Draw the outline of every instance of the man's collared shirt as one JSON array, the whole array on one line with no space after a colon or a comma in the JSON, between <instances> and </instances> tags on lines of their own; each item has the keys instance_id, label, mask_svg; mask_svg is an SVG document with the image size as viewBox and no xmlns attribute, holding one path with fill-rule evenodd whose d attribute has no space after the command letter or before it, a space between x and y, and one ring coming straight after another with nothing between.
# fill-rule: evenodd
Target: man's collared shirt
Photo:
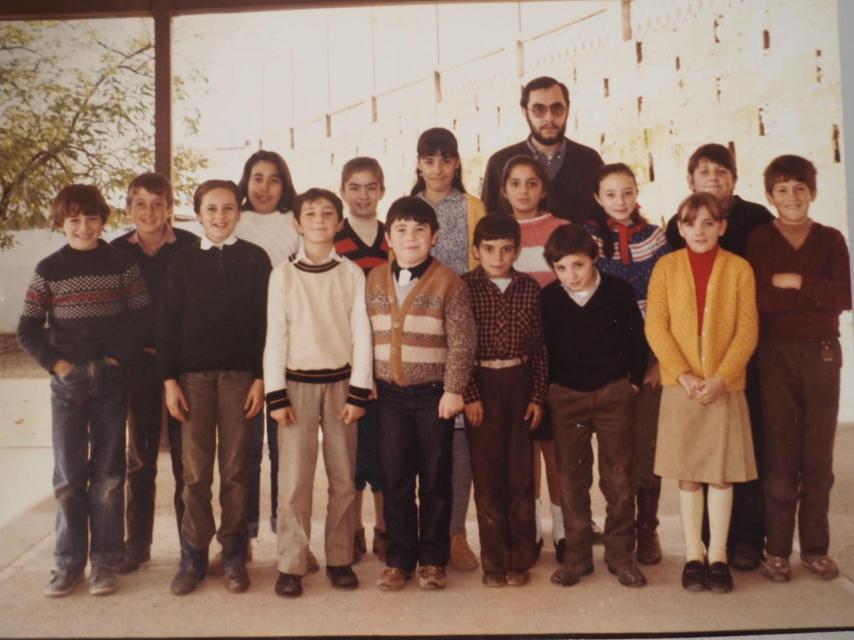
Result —
<instances>
[{"instance_id":1,"label":"man's collared shirt","mask_svg":"<svg viewBox=\"0 0 854 640\"><path fill-rule=\"evenodd\" d=\"M562 138L560 146L553 156L549 157L534 145L530 136L526 141L532 154L539 162L546 172L550 180L553 180L561 168L565 158L566 153L567 141L565 137Z\"/></svg>"}]
</instances>

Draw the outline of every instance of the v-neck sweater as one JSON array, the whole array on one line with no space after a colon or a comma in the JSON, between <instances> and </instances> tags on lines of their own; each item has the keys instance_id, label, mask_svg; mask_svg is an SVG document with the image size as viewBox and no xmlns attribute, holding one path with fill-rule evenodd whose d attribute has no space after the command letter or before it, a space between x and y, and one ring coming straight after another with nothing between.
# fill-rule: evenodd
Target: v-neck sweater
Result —
<instances>
[{"instance_id":1,"label":"v-neck sweater","mask_svg":"<svg viewBox=\"0 0 854 640\"><path fill-rule=\"evenodd\" d=\"M762 338L784 341L818 341L836 338L839 334L839 314L852 306L848 248L841 233L833 228L814 221L800 249L795 249L773 224L756 229L748 239L747 256L755 272ZM774 273L795 273L802 276L801 289L782 289L771 284Z\"/></svg>"}]
</instances>

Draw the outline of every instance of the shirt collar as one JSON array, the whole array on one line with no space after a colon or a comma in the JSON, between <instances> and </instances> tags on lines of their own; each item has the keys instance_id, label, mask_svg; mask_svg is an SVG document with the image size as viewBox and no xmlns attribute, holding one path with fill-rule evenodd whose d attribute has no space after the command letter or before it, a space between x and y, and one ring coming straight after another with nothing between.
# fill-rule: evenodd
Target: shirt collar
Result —
<instances>
[{"instance_id":1,"label":"shirt collar","mask_svg":"<svg viewBox=\"0 0 854 640\"><path fill-rule=\"evenodd\" d=\"M446 202L451 203L459 202L464 199L464 194L454 187L451 192L435 205L436 206ZM434 206L429 200L427 200L426 196L424 191L420 191L416 196L420 198L425 201Z\"/></svg>"},{"instance_id":2,"label":"shirt collar","mask_svg":"<svg viewBox=\"0 0 854 640\"><path fill-rule=\"evenodd\" d=\"M340 262L342 258L335 250L334 245L332 248L326 259L320 263L316 263L307 257L303 243L300 243L294 259L295 262L300 262L307 265L316 266L319 264L326 264L332 261Z\"/></svg>"},{"instance_id":3,"label":"shirt collar","mask_svg":"<svg viewBox=\"0 0 854 640\"><path fill-rule=\"evenodd\" d=\"M550 157L541 151L533 144L531 136L529 136L526 141L528 148L536 159L540 162L547 165L562 161L566 152L567 142L566 136L562 139L561 144L557 151Z\"/></svg>"},{"instance_id":4,"label":"shirt collar","mask_svg":"<svg viewBox=\"0 0 854 640\"><path fill-rule=\"evenodd\" d=\"M226 240L221 243L217 244L214 243L205 235L202 236L200 245L201 249L206 251L214 247L221 249L226 246L232 245L236 243L238 239L236 235L233 232Z\"/></svg>"},{"instance_id":5,"label":"shirt collar","mask_svg":"<svg viewBox=\"0 0 854 640\"><path fill-rule=\"evenodd\" d=\"M150 257L156 254L158 251L150 252L140 240L139 235L139 231L135 230L128 238L128 244L138 244L143 252ZM177 238L171 225L166 224L163 233L163 244L171 244L176 242Z\"/></svg>"},{"instance_id":6,"label":"shirt collar","mask_svg":"<svg viewBox=\"0 0 854 640\"><path fill-rule=\"evenodd\" d=\"M429 267L433 260L433 257L428 255L427 259L421 263L411 268L405 269L399 266L396 260L393 261L391 266L393 275L396 281L398 281L401 271L405 270L409 272L410 276L409 280L410 282L423 276Z\"/></svg>"},{"instance_id":7,"label":"shirt collar","mask_svg":"<svg viewBox=\"0 0 854 640\"><path fill-rule=\"evenodd\" d=\"M589 289L582 291L572 291L561 282L561 286L573 301L580 306L584 306L593 296L601 283L601 275L596 268L596 277L594 283Z\"/></svg>"}]
</instances>

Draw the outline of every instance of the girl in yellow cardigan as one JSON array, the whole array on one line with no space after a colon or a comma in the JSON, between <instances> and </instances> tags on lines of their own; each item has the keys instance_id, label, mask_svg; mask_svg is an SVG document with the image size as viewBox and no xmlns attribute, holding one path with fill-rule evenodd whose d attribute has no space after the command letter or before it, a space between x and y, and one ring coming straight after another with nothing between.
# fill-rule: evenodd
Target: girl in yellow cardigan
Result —
<instances>
[{"instance_id":1,"label":"girl in yellow cardigan","mask_svg":"<svg viewBox=\"0 0 854 640\"><path fill-rule=\"evenodd\" d=\"M746 366L757 344L758 326L753 270L745 260L719 247L718 240L727 227L717 200L709 193L694 193L679 204L678 229L688 247L661 258L654 268L649 285L646 327L647 340L660 363L663 388L655 462L655 475L679 479L681 516L686 547L686 562L682 575L683 588L693 591L708 589L721 593L732 591L733 583L726 560L726 543L732 504L732 483L757 479L749 415L744 394ZM702 484L708 484L708 510L710 537L707 559L701 537L704 504Z\"/></svg>"},{"instance_id":2,"label":"girl in yellow cardigan","mask_svg":"<svg viewBox=\"0 0 854 640\"><path fill-rule=\"evenodd\" d=\"M428 202L435 211L440 231L439 240L430 253L460 275L476 267L477 262L469 248L473 245L474 230L477 223L485 214L485 207L479 199L467 193L463 185L461 162L456 137L448 129L437 127L423 131L417 142L416 182L410 194ZM453 502L450 528L451 540L451 567L458 571L469 571L478 568L478 559L467 544L465 524L472 483L470 456L462 415L456 417L453 444Z\"/></svg>"}]
</instances>

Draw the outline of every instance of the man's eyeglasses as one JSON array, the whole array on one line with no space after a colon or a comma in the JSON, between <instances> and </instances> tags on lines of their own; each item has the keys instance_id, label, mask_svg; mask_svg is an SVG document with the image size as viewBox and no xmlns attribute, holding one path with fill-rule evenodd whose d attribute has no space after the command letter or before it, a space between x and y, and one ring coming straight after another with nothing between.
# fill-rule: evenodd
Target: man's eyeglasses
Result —
<instances>
[{"instance_id":1,"label":"man's eyeglasses","mask_svg":"<svg viewBox=\"0 0 854 640\"><path fill-rule=\"evenodd\" d=\"M564 103L556 102L549 105L539 104L540 103L529 105L528 109L534 117L541 118L545 116L549 111L554 118L562 118L567 112L567 107Z\"/></svg>"}]
</instances>

